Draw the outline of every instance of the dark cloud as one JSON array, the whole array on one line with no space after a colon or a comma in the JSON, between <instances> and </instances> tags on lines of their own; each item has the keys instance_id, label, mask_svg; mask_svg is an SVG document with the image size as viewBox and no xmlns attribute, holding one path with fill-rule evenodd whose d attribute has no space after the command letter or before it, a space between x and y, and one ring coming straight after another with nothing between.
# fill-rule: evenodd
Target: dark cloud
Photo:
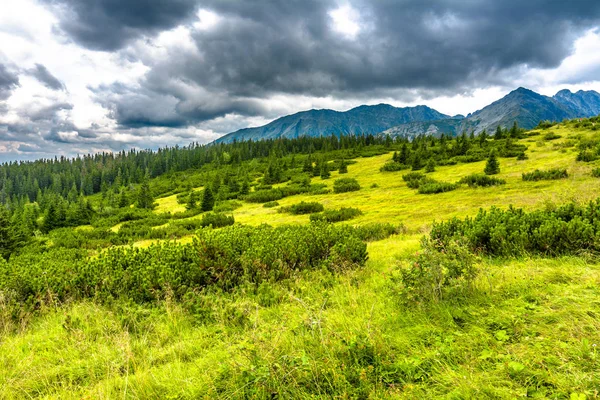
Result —
<instances>
[{"instance_id":1,"label":"dark cloud","mask_svg":"<svg viewBox=\"0 0 600 400\"><path fill-rule=\"evenodd\" d=\"M19 80L17 75L8 70L4 64L0 63L0 101L8 98L13 90L19 86ZM0 108L0 112L3 110Z\"/></svg>"},{"instance_id":2,"label":"dark cloud","mask_svg":"<svg viewBox=\"0 0 600 400\"><path fill-rule=\"evenodd\" d=\"M186 47L170 49L167 57L153 58L134 46L120 54L130 60L140 57L151 69L137 85L130 87L119 85L97 89L98 98L118 123L125 127L160 126L177 128L231 114L251 116L267 113L261 100L280 94L350 98L391 97L407 100L466 92L491 85L511 85L515 72L523 68L554 68L571 53L575 39L600 22L600 2L596 0L567 2L548 0L489 0L457 2L453 0L350 1L359 18L360 30L353 39L334 31L329 13L340 4L332 0L270 0L258 2L224 1L202 1L200 7L210 9L222 18L212 29L197 29L188 24L195 47L193 51ZM178 2L167 23L137 24L126 6L113 7L110 1L95 1L90 8L101 7L100 18L92 19L92 13L82 13L82 2L67 2L78 16L77 21L97 31L97 22L105 18L119 24L117 31L151 32L186 20L185 14L196 8L190 2ZM119 40L107 48L122 46L126 42ZM149 12L161 9L155 4ZM90 48L98 48L98 43L91 43ZM134 0L132 10L140 5ZM78 34L75 39L85 44ZM133 36L124 34L124 40Z\"/></svg>"},{"instance_id":3,"label":"dark cloud","mask_svg":"<svg viewBox=\"0 0 600 400\"><path fill-rule=\"evenodd\" d=\"M151 35L163 30L171 28L193 17L197 1L193 0L42 0L52 5L58 6L60 21L60 28L65 32L78 44L94 50L112 51L122 48L131 40L142 36Z\"/></svg>"},{"instance_id":4,"label":"dark cloud","mask_svg":"<svg viewBox=\"0 0 600 400\"><path fill-rule=\"evenodd\" d=\"M31 75L33 76L45 86L50 89L55 90L64 90L66 89L63 83L48 71L46 67L40 64L35 64L35 68L30 71Z\"/></svg>"}]
</instances>

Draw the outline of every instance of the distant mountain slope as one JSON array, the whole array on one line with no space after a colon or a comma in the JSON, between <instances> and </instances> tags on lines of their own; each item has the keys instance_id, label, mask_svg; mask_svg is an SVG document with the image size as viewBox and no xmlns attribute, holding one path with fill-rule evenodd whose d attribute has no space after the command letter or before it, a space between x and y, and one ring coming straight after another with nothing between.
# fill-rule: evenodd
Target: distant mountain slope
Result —
<instances>
[{"instance_id":1,"label":"distant mountain slope","mask_svg":"<svg viewBox=\"0 0 600 400\"><path fill-rule=\"evenodd\" d=\"M568 107L580 117L592 117L600 114L600 93L593 91L580 91L573 93L566 89L560 91L552 98Z\"/></svg>"},{"instance_id":2,"label":"distant mountain slope","mask_svg":"<svg viewBox=\"0 0 600 400\"><path fill-rule=\"evenodd\" d=\"M464 131L479 133L485 129L489 132L495 130L497 126L510 127L516 121L522 128L531 129L538 125L541 120L561 121L565 119L589 117L600 114L600 94L594 91L572 93L568 90L562 90L552 97L545 96L521 87L511 92L506 96L461 120L449 119L425 122L414 122L393 127L381 133L393 136L413 136L421 134L437 134L446 133L457 135Z\"/></svg>"},{"instance_id":3,"label":"distant mountain slope","mask_svg":"<svg viewBox=\"0 0 600 400\"><path fill-rule=\"evenodd\" d=\"M516 121L522 128L531 129L538 125L541 120L561 121L565 119L591 117L600 114L600 94L594 91L579 91L575 93L565 89L560 91L552 97L545 96L528 89L520 87L498 100L466 117L460 116L451 117L426 106L398 108L385 104L370 106L360 106L345 112L329 110L309 110L280 118L262 127L242 129L219 138L216 142L230 142L234 140L258 140L282 137L293 138L304 136L319 136L357 134L388 134L392 136L400 136L411 137L422 134L438 134L445 133L456 135L464 131L479 133L485 129L489 132L495 130L497 126L510 127Z\"/></svg>"},{"instance_id":4,"label":"distant mountain slope","mask_svg":"<svg viewBox=\"0 0 600 400\"><path fill-rule=\"evenodd\" d=\"M425 121L445 119L450 117L426 106L422 106L399 108L384 104L369 106L363 105L344 112L340 112L326 109L320 110L310 110L283 117L261 127L242 129L219 138L216 142L230 142L234 140L257 140L283 137L292 138L303 136L320 136L358 134L375 134L394 126L416 121Z\"/></svg>"},{"instance_id":5,"label":"distant mountain slope","mask_svg":"<svg viewBox=\"0 0 600 400\"><path fill-rule=\"evenodd\" d=\"M490 130L494 129L498 126L509 127L516 121L520 127L528 129L534 128L541 120L560 121L570 118L574 118L580 116L577 112L552 98L544 96L525 88L521 87L511 92L501 99L472 114L468 117L464 127L469 129L474 129L477 134L485 129Z\"/></svg>"}]
</instances>

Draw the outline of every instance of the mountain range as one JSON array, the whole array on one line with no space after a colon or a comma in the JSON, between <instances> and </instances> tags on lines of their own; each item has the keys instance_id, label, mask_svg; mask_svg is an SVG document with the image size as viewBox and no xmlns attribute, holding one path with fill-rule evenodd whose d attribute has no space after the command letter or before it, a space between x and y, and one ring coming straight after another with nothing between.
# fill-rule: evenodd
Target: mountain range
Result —
<instances>
[{"instance_id":1,"label":"mountain range","mask_svg":"<svg viewBox=\"0 0 600 400\"><path fill-rule=\"evenodd\" d=\"M344 112L325 109L305 111L279 118L264 126L238 130L219 138L216 142L224 142L281 138L296 138L302 136L318 136L360 134L385 134L410 137L422 134L439 134L443 133L455 135L465 131L479 133L484 130L493 131L497 126L510 127L516 121L521 128L532 129L542 120L561 121L566 119L590 117L600 114L600 94L595 91L579 91L574 93L566 89L560 91L551 97L542 95L528 89L520 87L499 100L465 117L460 115L452 117L441 113L427 106L397 108L386 104L368 106L363 105Z\"/></svg>"}]
</instances>

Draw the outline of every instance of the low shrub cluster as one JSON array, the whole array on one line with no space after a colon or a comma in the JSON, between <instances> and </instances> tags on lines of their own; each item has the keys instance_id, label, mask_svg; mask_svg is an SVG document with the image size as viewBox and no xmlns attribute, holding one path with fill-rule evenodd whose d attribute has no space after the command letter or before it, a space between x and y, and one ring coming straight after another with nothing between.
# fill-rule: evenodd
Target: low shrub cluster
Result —
<instances>
[{"instance_id":1,"label":"low shrub cluster","mask_svg":"<svg viewBox=\"0 0 600 400\"><path fill-rule=\"evenodd\" d=\"M201 227L207 227L211 226L214 228L218 228L233 225L235 221L233 216L228 216L224 214L220 213L207 213L202 216L201 223Z\"/></svg>"},{"instance_id":2,"label":"low shrub cluster","mask_svg":"<svg viewBox=\"0 0 600 400\"><path fill-rule=\"evenodd\" d=\"M452 191L458 188L458 185L453 183L433 181L422 182L419 186L417 191L421 194L434 194Z\"/></svg>"},{"instance_id":3,"label":"low shrub cluster","mask_svg":"<svg viewBox=\"0 0 600 400\"><path fill-rule=\"evenodd\" d=\"M334 193L341 193L348 192L357 191L361 189L361 187L357 180L353 178L341 178L334 181Z\"/></svg>"},{"instance_id":4,"label":"low shrub cluster","mask_svg":"<svg viewBox=\"0 0 600 400\"><path fill-rule=\"evenodd\" d=\"M410 166L396 162L391 161L384 164L380 169L381 172L394 172L408 169L411 167Z\"/></svg>"},{"instance_id":5,"label":"low shrub cluster","mask_svg":"<svg viewBox=\"0 0 600 400\"><path fill-rule=\"evenodd\" d=\"M568 174L566 169L562 168L554 168L556 169L544 170L536 170L532 172L522 174L522 179L525 181L555 180L568 178Z\"/></svg>"},{"instance_id":6,"label":"low shrub cluster","mask_svg":"<svg viewBox=\"0 0 600 400\"><path fill-rule=\"evenodd\" d=\"M461 220L455 218L446 222L434 223L430 234L433 244L438 243L442 246L446 246L453 241L460 240L473 251L491 255L504 256L514 256L528 254L558 255L565 254L575 254L585 251L600 252L600 198L583 206L572 203L552 209L551 208L530 212L511 207L505 210L494 207L487 211L481 210L475 217Z\"/></svg>"},{"instance_id":7,"label":"low shrub cluster","mask_svg":"<svg viewBox=\"0 0 600 400\"><path fill-rule=\"evenodd\" d=\"M388 223L368 223L370 224L361 225L354 228L354 231L358 236L361 240L368 241L375 241L382 240L396 234L401 234L406 232L405 226L401 224L395 225Z\"/></svg>"},{"instance_id":8,"label":"low shrub cluster","mask_svg":"<svg viewBox=\"0 0 600 400\"><path fill-rule=\"evenodd\" d=\"M596 178L600 177L600 168L594 168L591 172L591 176Z\"/></svg>"},{"instance_id":9,"label":"low shrub cluster","mask_svg":"<svg viewBox=\"0 0 600 400\"><path fill-rule=\"evenodd\" d=\"M295 215L299 215L316 213L324 211L324 207L321 203L315 202L306 202L302 201L302 202L286 207L281 207L278 212L283 212L290 213Z\"/></svg>"},{"instance_id":10,"label":"low shrub cluster","mask_svg":"<svg viewBox=\"0 0 600 400\"><path fill-rule=\"evenodd\" d=\"M470 187L487 187L491 186L502 185L506 183L506 181L502 179L496 178L495 177L483 174L473 174L468 176L463 177L459 182L461 184L466 184Z\"/></svg>"},{"instance_id":11,"label":"low shrub cluster","mask_svg":"<svg viewBox=\"0 0 600 400\"><path fill-rule=\"evenodd\" d=\"M13 306L16 313L26 309L31 310L48 301L59 302L71 299L93 298L101 302L121 298L140 303L151 302L169 295L181 300L207 287L217 287L223 290L228 290L242 283L258 284L264 281L276 281L290 277L298 271L314 268L325 268L334 271L363 266L367 258L366 244L361 240L359 233L351 227L317 223L301 226L285 226L274 228L265 225L258 227L236 225L218 230L200 229L192 244L181 245L171 242L153 245L148 248L111 248L92 259L87 258L87 252L76 249L56 249L43 253L14 256L9 263L0 260L0 293L5 304Z\"/></svg>"},{"instance_id":12,"label":"low shrub cluster","mask_svg":"<svg viewBox=\"0 0 600 400\"><path fill-rule=\"evenodd\" d=\"M314 222L318 221L322 221L332 223L350 220L359 216L362 215L362 212L356 208L343 207L337 210L327 210L321 213L310 214L310 220Z\"/></svg>"},{"instance_id":13,"label":"low shrub cluster","mask_svg":"<svg viewBox=\"0 0 600 400\"><path fill-rule=\"evenodd\" d=\"M279 202L275 201L271 201L263 204L263 207L266 208L273 208L279 206Z\"/></svg>"}]
</instances>

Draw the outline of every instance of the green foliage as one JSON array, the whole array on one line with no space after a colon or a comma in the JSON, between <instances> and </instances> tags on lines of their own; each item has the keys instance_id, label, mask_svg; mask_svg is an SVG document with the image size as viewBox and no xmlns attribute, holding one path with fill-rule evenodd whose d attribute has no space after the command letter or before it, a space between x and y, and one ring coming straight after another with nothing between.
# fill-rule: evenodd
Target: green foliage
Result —
<instances>
[{"instance_id":1,"label":"green foliage","mask_svg":"<svg viewBox=\"0 0 600 400\"><path fill-rule=\"evenodd\" d=\"M340 163L339 170L339 174L344 174L348 173L348 165L345 159L342 159Z\"/></svg>"},{"instance_id":2,"label":"green foliage","mask_svg":"<svg viewBox=\"0 0 600 400\"><path fill-rule=\"evenodd\" d=\"M592 151L585 149L579 152L576 158L577 161L588 162L596 161L598 159L598 155L596 151Z\"/></svg>"},{"instance_id":3,"label":"green foliage","mask_svg":"<svg viewBox=\"0 0 600 400\"><path fill-rule=\"evenodd\" d=\"M215 202L215 201L211 188L207 185L203 192L202 201L200 206L201 210L205 212L213 210Z\"/></svg>"},{"instance_id":4,"label":"green foliage","mask_svg":"<svg viewBox=\"0 0 600 400\"><path fill-rule=\"evenodd\" d=\"M600 178L600 168L594 168L591 172L591 176L596 178Z\"/></svg>"},{"instance_id":5,"label":"green foliage","mask_svg":"<svg viewBox=\"0 0 600 400\"><path fill-rule=\"evenodd\" d=\"M440 182L431 180L429 181L422 181L418 188L418 192L421 194L434 194L452 191L458 188L458 185L456 184L445 182Z\"/></svg>"},{"instance_id":6,"label":"green foliage","mask_svg":"<svg viewBox=\"0 0 600 400\"><path fill-rule=\"evenodd\" d=\"M433 158L430 158L427 163L425 168L425 172L428 173L435 172L435 166L436 166L435 162Z\"/></svg>"},{"instance_id":7,"label":"green foliage","mask_svg":"<svg viewBox=\"0 0 600 400\"><path fill-rule=\"evenodd\" d=\"M214 213L210 212L212 213L207 213L202 216L201 225L203 227L207 227L211 226L214 228L218 228L233 225L235 221L233 216L228 216L224 214L220 213Z\"/></svg>"},{"instance_id":8,"label":"green foliage","mask_svg":"<svg viewBox=\"0 0 600 400\"><path fill-rule=\"evenodd\" d=\"M362 215L362 213L358 208L343 207L338 210L327 210L321 213L315 214L310 214L310 221L315 222L320 221L332 223L344 221L352 219Z\"/></svg>"},{"instance_id":9,"label":"green foliage","mask_svg":"<svg viewBox=\"0 0 600 400\"><path fill-rule=\"evenodd\" d=\"M335 193L341 193L348 192L357 191L361 189L361 187L357 180L353 178L341 178L334 181L334 185L333 188Z\"/></svg>"},{"instance_id":10,"label":"green foliage","mask_svg":"<svg viewBox=\"0 0 600 400\"><path fill-rule=\"evenodd\" d=\"M501 256L513 256L536 253L553 255L568 254L577 254L583 251L592 251L596 252L600 250L600 199L589 203L585 206L580 206L573 203L552 209L547 209L529 212L511 207L505 211L494 207L487 211L481 209L475 218L457 219L434 224L430 234L433 243L445 246L454 240L458 240L468 246L472 251Z\"/></svg>"},{"instance_id":11,"label":"green foliage","mask_svg":"<svg viewBox=\"0 0 600 400\"><path fill-rule=\"evenodd\" d=\"M153 197L151 193L149 183L147 177L141 184L136 196L136 207L144 209L151 209L155 206Z\"/></svg>"},{"instance_id":12,"label":"green foliage","mask_svg":"<svg viewBox=\"0 0 600 400\"><path fill-rule=\"evenodd\" d=\"M262 203L271 202L282 199L284 195L281 189L272 189L270 190L264 190L253 192L245 196L244 200L251 203Z\"/></svg>"},{"instance_id":13,"label":"green foliage","mask_svg":"<svg viewBox=\"0 0 600 400\"><path fill-rule=\"evenodd\" d=\"M405 302L416 303L442 300L447 296L450 289L470 287L478 273L475 263L475 257L464 244L451 241L434 245L429 240L424 240L421 250L414 261L406 268L400 270L400 281L402 285L401 293Z\"/></svg>"},{"instance_id":14,"label":"green foliage","mask_svg":"<svg viewBox=\"0 0 600 400\"><path fill-rule=\"evenodd\" d=\"M406 232L406 228L402 225L395 225L388 223L368 223L370 224L365 224L355 227L354 230L360 239L366 241L376 241L385 239L393 235L401 234Z\"/></svg>"},{"instance_id":15,"label":"green foliage","mask_svg":"<svg viewBox=\"0 0 600 400\"><path fill-rule=\"evenodd\" d=\"M553 132L549 132L543 135L543 140L548 141L556 140L557 139L561 138L561 136Z\"/></svg>"},{"instance_id":16,"label":"green foliage","mask_svg":"<svg viewBox=\"0 0 600 400\"><path fill-rule=\"evenodd\" d=\"M290 213L295 215L299 215L316 213L324 211L324 207L321 203L315 202L306 202L302 201L302 202L292 205L288 207L281 207L278 212L283 212Z\"/></svg>"},{"instance_id":17,"label":"green foliage","mask_svg":"<svg viewBox=\"0 0 600 400\"><path fill-rule=\"evenodd\" d=\"M494 150L493 149L490 153L484 169L484 173L487 175L492 175L500 173L500 166Z\"/></svg>"},{"instance_id":18,"label":"green foliage","mask_svg":"<svg viewBox=\"0 0 600 400\"><path fill-rule=\"evenodd\" d=\"M401 164L397 162L386 162L380 169L381 172L394 172L404 170L410 168L410 167L404 164Z\"/></svg>"},{"instance_id":19,"label":"green foliage","mask_svg":"<svg viewBox=\"0 0 600 400\"><path fill-rule=\"evenodd\" d=\"M213 209L213 211L218 212L229 212L233 211L242 207L243 205L241 202L233 200L228 200L230 201L225 201L217 203L217 204Z\"/></svg>"},{"instance_id":20,"label":"green foliage","mask_svg":"<svg viewBox=\"0 0 600 400\"><path fill-rule=\"evenodd\" d=\"M120 298L140 303L151 302L170 296L180 300L206 287L217 287L224 290L229 290L243 283L259 284L264 281L275 281L287 278L304 269L324 268L334 271L363 266L367 258L366 246L352 228L327 224L310 224L305 226L261 227L233 226L217 230L207 229L199 230L193 244L185 245L166 243L145 248L111 248L92 259L87 259L87 254L79 250L59 249L40 254L31 254L17 257L9 263L0 262L0 292L9 297L3 300L16 308L21 307L36 308L46 300L65 301L71 299L93 298L98 301L107 302Z\"/></svg>"},{"instance_id":21,"label":"green foliage","mask_svg":"<svg viewBox=\"0 0 600 400\"><path fill-rule=\"evenodd\" d=\"M463 177L459 182L461 184L466 184L470 187L487 187L491 186L502 185L506 183L506 181L502 179L497 178L482 174L474 174L467 176Z\"/></svg>"},{"instance_id":22,"label":"green foliage","mask_svg":"<svg viewBox=\"0 0 600 400\"><path fill-rule=\"evenodd\" d=\"M553 168L555 169L544 170L540 170L536 169L535 171L527 173L523 173L522 176L523 181L530 181L551 180L564 179L568 178L568 174L566 169L562 168Z\"/></svg>"}]
</instances>

